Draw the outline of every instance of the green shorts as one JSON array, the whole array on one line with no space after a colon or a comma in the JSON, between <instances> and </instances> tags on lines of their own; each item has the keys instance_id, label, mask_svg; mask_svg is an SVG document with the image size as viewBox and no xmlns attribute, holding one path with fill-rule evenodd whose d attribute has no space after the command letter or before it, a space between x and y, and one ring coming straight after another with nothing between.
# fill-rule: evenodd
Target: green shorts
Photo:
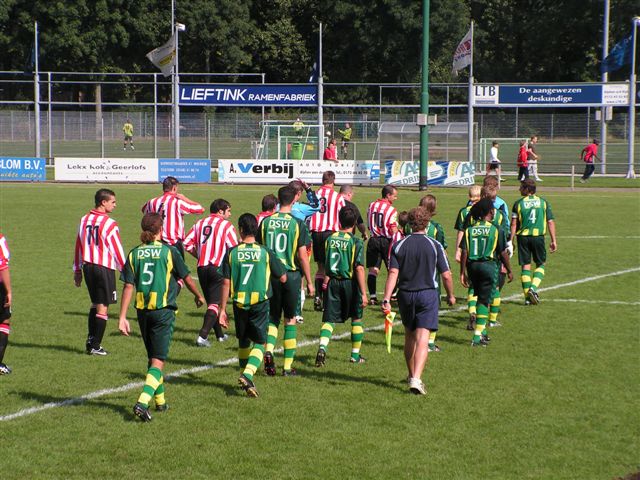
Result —
<instances>
[{"instance_id":1,"label":"green shorts","mask_svg":"<svg viewBox=\"0 0 640 480\"><path fill-rule=\"evenodd\" d=\"M470 282L473 288L474 292L478 299L477 302L480 304L489 305L493 299L498 280L498 267L495 261L491 260L487 261L483 261L471 262L467 264L467 270Z\"/></svg>"},{"instance_id":2,"label":"green shorts","mask_svg":"<svg viewBox=\"0 0 640 480\"><path fill-rule=\"evenodd\" d=\"M175 311L167 308L156 310L137 310L137 317L140 328L142 338L144 342L147 353L149 359L155 358L164 361L168 359L169 348L173 333L175 321Z\"/></svg>"},{"instance_id":3,"label":"green shorts","mask_svg":"<svg viewBox=\"0 0 640 480\"><path fill-rule=\"evenodd\" d=\"M323 322L336 323L343 323L350 318L354 320L363 318L363 311L361 299L361 293L355 279L341 279L331 278L327 289L324 293L324 305Z\"/></svg>"},{"instance_id":4,"label":"green shorts","mask_svg":"<svg viewBox=\"0 0 640 480\"><path fill-rule=\"evenodd\" d=\"M269 320L269 301L265 300L246 309L241 308L234 302L233 309L236 334L236 338L241 342L248 340L258 344L264 344L267 340L267 331Z\"/></svg>"},{"instance_id":5,"label":"green shorts","mask_svg":"<svg viewBox=\"0 0 640 480\"><path fill-rule=\"evenodd\" d=\"M269 301L270 303L270 321L279 327L281 315L286 319L290 319L296 317L296 309L300 297L301 281L301 273L298 271L287 271L287 281L283 284L278 279L272 278L271 285L273 294Z\"/></svg>"},{"instance_id":6,"label":"green shorts","mask_svg":"<svg viewBox=\"0 0 640 480\"><path fill-rule=\"evenodd\" d=\"M518 255L519 265L527 265L531 263L532 258L536 265L543 265L546 261L545 236L522 236L518 235L517 239Z\"/></svg>"}]
</instances>

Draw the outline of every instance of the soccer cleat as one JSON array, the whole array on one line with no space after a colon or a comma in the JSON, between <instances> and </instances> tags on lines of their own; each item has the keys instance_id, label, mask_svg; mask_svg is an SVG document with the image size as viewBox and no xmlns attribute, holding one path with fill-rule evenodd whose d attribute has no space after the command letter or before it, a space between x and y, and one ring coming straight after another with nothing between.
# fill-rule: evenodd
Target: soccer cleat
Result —
<instances>
[{"instance_id":1,"label":"soccer cleat","mask_svg":"<svg viewBox=\"0 0 640 480\"><path fill-rule=\"evenodd\" d=\"M258 398L258 392L253 381L251 380L242 373L238 380L238 382L241 387L246 393L248 397L254 398Z\"/></svg>"},{"instance_id":2,"label":"soccer cleat","mask_svg":"<svg viewBox=\"0 0 640 480\"><path fill-rule=\"evenodd\" d=\"M264 363L265 373L269 376L275 376L276 374L276 368L274 358L272 352L265 352L264 357Z\"/></svg>"},{"instance_id":3,"label":"soccer cleat","mask_svg":"<svg viewBox=\"0 0 640 480\"><path fill-rule=\"evenodd\" d=\"M222 334L224 335L221 337L217 337L217 341L220 342L225 342L230 337L226 334Z\"/></svg>"},{"instance_id":4,"label":"soccer cleat","mask_svg":"<svg viewBox=\"0 0 640 480\"><path fill-rule=\"evenodd\" d=\"M491 339L488 335L484 334L481 335L481 340L488 344L491 340Z\"/></svg>"},{"instance_id":5,"label":"soccer cleat","mask_svg":"<svg viewBox=\"0 0 640 480\"><path fill-rule=\"evenodd\" d=\"M102 348L102 346L97 347L99 348L92 348L86 353L89 355L104 356L108 355L108 352Z\"/></svg>"},{"instance_id":6,"label":"soccer cleat","mask_svg":"<svg viewBox=\"0 0 640 480\"><path fill-rule=\"evenodd\" d=\"M207 339L203 338L200 336L198 336L196 340L196 346L198 347L202 347L207 348L211 347L211 342Z\"/></svg>"},{"instance_id":7,"label":"soccer cleat","mask_svg":"<svg viewBox=\"0 0 640 480\"><path fill-rule=\"evenodd\" d=\"M135 150L135 148L132 144L131 146L131 150Z\"/></svg>"},{"instance_id":8,"label":"soccer cleat","mask_svg":"<svg viewBox=\"0 0 640 480\"><path fill-rule=\"evenodd\" d=\"M502 325L501 323L497 321L492 321L494 322L489 322L489 327L501 327Z\"/></svg>"},{"instance_id":9,"label":"soccer cleat","mask_svg":"<svg viewBox=\"0 0 640 480\"><path fill-rule=\"evenodd\" d=\"M133 411L134 415L141 419L144 422L149 422L153 419L150 413L148 407L140 403L136 403L133 408Z\"/></svg>"},{"instance_id":10,"label":"soccer cleat","mask_svg":"<svg viewBox=\"0 0 640 480\"><path fill-rule=\"evenodd\" d=\"M475 329L476 319L476 315L475 313L469 315L469 320L466 329L470 331L474 331Z\"/></svg>"},{"instance_id":11,"label":"soccer cleat","mask_svg":"<svg viewBox=\"0 0 640 480\"><path fill-rule=\"evenodd\" d=\"M286 377L297 376L298 376L297 370L294 368L289 369L291 370L284 370L283 368L283 372L282 375Z\"/></svg>"},{"instance_id":12,"label":"soccer cleat","mask_svg":"<svg viewBox=\"0 0 640 480\"><path fill-rule=\"evenodd\" d=\"M471 344L472 347L486 347L488 344L487 340L486 342L481 336L481 338L478 342L472 341Z\"/></svg>"},{"instance_id":13,"label":"soccer cleat","mask_svg":"<svg viewBox=\"0 0 640 480\"><path fill-rule=\"evenodd\" d=\"M538 305L540 300L537 291L532 288L530 288L527 294L528 299L532 305Z\"/></svg>"},{"instance_id":14,"label":"soccer cleat","mask_svg":"<svg viewBox=\"0 0 640 480\"><path fill-rule=\"evenodd\" d=\"M319 297L315 297L314 302L314 310L317 311L323 311L323 303L321 298Z\"/></svg>"},{"instance_id":15,"label":"soccer cleat","mask_svg":"<svg viewBox=\"0 0 640 480\"><path fill-rule=\"evenodd\" d=\"M7 375L11 373L12 373L12 369L10 367L3 363L0 363L0 375Z\"/></svg>"},{"instance_id":16,"label":"soccer cleat","mask_svg":"<svg viewBox=\"0 0 640 480\"><path fill-rule=\"evenodd\" d=\"M317 353L315 362L315 366L317 367L321 367L325 365L326 355L326 354L325 350L320 348Z\"/></svg>"},{"instance_id":17,"label":"soccer cleat","mask_svg":"<svg viewBox=\"0 0 640 480\"><path fill-rule=\"evenodd\" d=\"M525 306L527 306L531 305L531 303L528 298L525 298L525 303L524 301Z\"/></svg>"},{"instance_id":18,"label":"soccer cleat","mask_svg":"<svg viewBox=\"0 0 640 480\"><path fill-rule=\"evenodd\" d=\"M169 409L169 405L166 403L160 405L156 405L155 410L157 412L161 413L165 412Z\"/></svg>"},{"instance_id":19,"label":"soccer cleat","mask_svg":"<svg viewBox=\"0 0 640 480\"><path fill-rule=\"evenodd\" d=\"M296 323L299 324L303 324L304 322L304 320L302 316L295 316Z\"/></svg>"},{"instance_id":20,"label":"soccer cleat","mask_svg":"<svg viewBox=\"0 0 640 480\"><path fill-rule=\"evenodd\" d=\"M358 358L350 357L350 363L359 364L366 363L366 359L361 355L359 355Z\"/></svg>"},{"instance_id":21,"label":"soccer cleat","mask_svg":"<svg viewBox=\"0 0 640 480\"><path fill-rule=\"evenodd\" d=\"M371 297L369 300L369 305L372 306L377 306L379 304L377 298L375 297Z\"/></svg>"},{"instance_id":22,"label":"soccer cleat","mask_svg":"<svg viewBox=\"0 0 640 480\"><path fill-rule=\"evenodd\" d=\"M428 344L428 352L440 352L441 350L441 349L438 345L434 344Z\"/></svg>"},{"instance_id":23,"label":"soccer cleat","mask_svg":"<svg viewBox=\"0 0 640 480\"><path fill-rule=\"evenodd\" d=\"M409 389L411 393L418 395L426 395L426 388L424 384L420 379L416 378L409 378L408 385L409 383Z\"/></svg>"}]
</instances>

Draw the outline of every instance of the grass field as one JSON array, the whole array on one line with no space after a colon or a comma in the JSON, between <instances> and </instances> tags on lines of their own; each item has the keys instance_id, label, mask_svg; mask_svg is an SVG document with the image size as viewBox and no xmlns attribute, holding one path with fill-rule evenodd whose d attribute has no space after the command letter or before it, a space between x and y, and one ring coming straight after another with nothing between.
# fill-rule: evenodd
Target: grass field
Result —
<instances>
[{"instance_id":1,"label":"grass field","mask_svg":"<svg viewBox=\"0 0 640 480\"><path fill-rule=\"evenodd\" d=\"M438 342L443 352L430 354L425 379L429 393L423 398L407 393L402 349L403 327L395 327L391 355L385 351L381 314L375 308L365 311L366 334L362 351L368 362L362 365L348 364L350 341L345 336L330 343L326 368L313 367L321 320L308 301L298 336L297 366L302 375L297 378L256 376L259 399L248 399L237 387L236 340L216 344L209 350L194 347L203 312L194 308L189 295L183 294L168 367L167 399L172 408L146 425L133 420L131 409L137 398L146 369L144 348L137 332L131 339L119 336L114 307L103 345L111 354L103 358L84 355L88 301L87 289L73 287L71 266L77 220L92 207L93 193L103 185L0 184L0 230L8 239L12 254L11 270L14 289L13 331L4 361L15 371L0 378L0 412L1 478L208 478L341 479L345 478L516 479L610 479L640 471L640 371L639 336L640 274L640 195L637 189L584 189L574 192L543 188L538 192L550 202L557 219L559 251L550 256L539 307L524 307L517 279L505 287L501 328L491 330L492 342L486 350L471 349L462 302L464 291L456 280L457 306L443 309ZM161 190L157 185L113 185L119 204L112 216L119 222L126 251L137 244L141 205ZM258 212L261 196L276 188L185 184L183 193L207 206L218 196L231 201L234 221L244 211ZM454 216L467 199L464 189L434 190L439 200L438 219L452 245ZM417 204L421 192L402 190L396 206L401 211ZM363 210L379 193L378 189L359 188L354 199ZM510 206L518 197L514 188L505 187L501 195ZM344 334L349 328L337 326L334 334Z\"/></svg>"}]
</instances>

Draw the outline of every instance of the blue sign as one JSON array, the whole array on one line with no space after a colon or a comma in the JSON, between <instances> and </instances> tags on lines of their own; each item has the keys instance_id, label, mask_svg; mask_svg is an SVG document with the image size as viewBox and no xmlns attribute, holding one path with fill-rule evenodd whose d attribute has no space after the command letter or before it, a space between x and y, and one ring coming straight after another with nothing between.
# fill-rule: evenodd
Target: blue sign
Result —
<instances>
[{"instance_id":1,"label":"blue sign","mask_svg":"<svg viewBox=\"0 0 640 480\"><path fill-rule=\"evenodd\" d=\"M179 105L241 106L318 106L317 86L304 84L296 85L249 84L193 84L189 85L180 85Z\"/></svg>"},{"instance_id":2,"label":"blue sign","mask_svg":"<svg viewBox=\"0 0 640 480\"><path fill-rule=\"evenodd\" d=\"M30 157L0 157L0 181L16 181L24 182L28 181L35 182L46 181L46 176L45 166L46 162L45 158Z\"/></svg>"},{"instance_id":3,"label":"blue sign","mask_svg":"<svg viewBox=\"0 0 640 480\"><path fill-rule=\"evenodd\" d=\"M211 167L210 160L206 159L161 159L158 160L158 181L161 181L168 176L172 176L178 179L182 183L210 183L211 179Z\"/></svg>"},{"instance_id":4,"label":"blue sign","mask_svg":"<svg viewBox=\"0 0 640 480\"><path fill-rule=\"evenodd\" d=\"M506 105L517 105L526 104L531 106L540 105L592 104L600 104L602 101L602 85L578 85L574 86L562 85L554 85L550 86L544 85L534 86L522 86L500 86L499 93L499 103Z\"/></svg>"}]
</instances>

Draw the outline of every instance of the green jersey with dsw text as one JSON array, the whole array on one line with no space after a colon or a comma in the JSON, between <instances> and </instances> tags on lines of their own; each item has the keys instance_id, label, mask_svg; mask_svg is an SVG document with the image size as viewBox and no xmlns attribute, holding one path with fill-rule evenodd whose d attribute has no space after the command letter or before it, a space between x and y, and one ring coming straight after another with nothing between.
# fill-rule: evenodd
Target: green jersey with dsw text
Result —
<instances>
[{"instance_id":1,"label":"green jersey with dsw text","mask_svg":"<svg viewBox=\"0 0 640 480\"><path fill-rule=\"evenodd\" d=\"M325 246L326 257L325 262L325 270L331 278L344 279L352 279L356 266L363 265L363 252L364 248L361 240L350 233L344 232L336 232L326 239Z\"/></svg>"},{"instance_id":2,"label":"green jersey with dsw text","mask_svg":"<svg viewBox=\"0 0 640 480\"><path fill-rule=\"evenodd\" d=\"M296 261L296 254L298 249L311 243L310 235L307 226L300 220L294 217L289 213L277 212L270 216L263 219L256 240L272 250L285 267L287 271L295 271L300 268Z\"/></svg>"},{"instance_id":3,"label":"green jersey with dsw text","mask_svg":"<svg viewBox=\"0 0 640 480\"><path fill-rule=\"evenodd\" d=\"M505 230L499 228L493 223L486 221L481 221L466 228L461 246L462 249L467 250L468 258L469 262L496 260L498 254L505 250L506 240Z\"/></svg>"},{"instance_id":4,"label":"green jersey with dsw text","mask_svg":"<svg viewBox=\"0 0 640 480\"><path fill-rule=\"evenodd\" d=\"M518 223L517 235L526 236L542 236L546 234L547 226L547 222L554 219L551 208L547 201L542 198L535 195L529 195L518 200L514 203L512 211L512 218L517 219Z\"/></svg>"}]
</instances>

